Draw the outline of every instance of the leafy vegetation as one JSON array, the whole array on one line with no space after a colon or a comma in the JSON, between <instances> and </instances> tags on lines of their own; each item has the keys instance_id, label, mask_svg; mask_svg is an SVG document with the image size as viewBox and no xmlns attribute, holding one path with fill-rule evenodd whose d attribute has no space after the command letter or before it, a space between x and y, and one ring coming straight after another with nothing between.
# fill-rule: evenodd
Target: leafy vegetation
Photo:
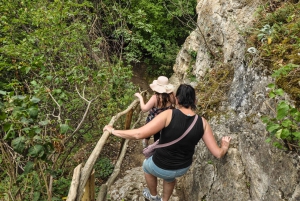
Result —
<instances>
[{"instance_id":1,"label":"leafy vegetation","mask_svg":"<svg viewBox=\"0 0 300 201\"><path fill-rule=\"evenodd\" d=\"M265 64L270 73L274 79L275 83L271 83L269 87L271 90L269 95L277 104L276 109L274 109L275 117L265 116L261 119L266 123L270 136L267 141L272 143L277 147L292 150L299 150L300 142L300 127L299 129L300 117L299 109L300 101L300 59L299 55L300 41L300 3L296 1L284 2L277 1L276 4L263 6L258 13L258 18L256 24L257 27L249 38L249 46L257 50L256 53ZM284 98L279 98L286 93L290 96L292 100L284 100Z\"/></svg>"},{"instance_id":2,"label":"leafy vegetation","mask_svg":"<svg viewBox=\"0 0 300 201\"><path fill-rule=\"evenodd\" d=\"M109 159L107 158L100 158L95 164L95 171L101 179L105 179L112 174L112 173L114 169L114 165L112 164L111 163Z\"/></svg>"},{"instance_id":3,"label":"leafy vegetation","mask_svg":"<svg viewBox=\"0 0 300 201\"><path fill-rule=\"evenodd\" d=\"M272 141L272 137L275 137L281 141L276 140L273 145L279 148L283 149L287 147L291 150L295 149L300 147L300 131L299 127L300 117L300 113L298 109L292 106L286 101L279 101L276 108L276 117L272 118L267 116L262 117L263 122L266 123L268 132L270 133L270 137L266 140L268 142ZM283 89L275 89L275 84L270 84L269 86L272 90L270 94L271 99L277 96L283 96ZM283 140L284 144L281 143Z\"/></svg>"},{"instance_id":4,"label":"leafy vegetation","mask_svg":"<svg viewBox=\"0 0 300 201\"><path fill-rule=\"evenodd\" d=\"M195 19L195 9L196 1L168 0L142 0L118 1L104 0L96 4L97 12L96 31L101 31L101 38L111 45L109 47L113 48L112 52L117 52L119 56L128 63L137 63L142 62L149 66L147 73L152 76L165 75L169 75L173 72L172 67L179 49L190 31L184 24L188 23L188 20ZM188 18L185 16L191 16Z\"/></svg>"},{"instance_id":5,"label":"leafy vegetation","mask_svg":"<svg viewBox=\"0 0 300 201\"><path fill-rule=\"evenodd\" d=\"M184 14L194 16L195 12L194 7L197 1L192 1L186 4L179 0L169 1L156 0L146 1L87 1L50 1L24 0L22 1L0 1L0 10L0 126L1 130L0 135L0 198L6 200L60 200L67 195L74 166L73 161L80 163L82 159L76 156L86 143L92 143L101 136L99 132L112 116L125 109L132 100L134 93L136 89L130 81L132 74L132 65L138 62L149 64L149 72L156 72L160 74L168 74L172 72L172 66L179 48L188 33L187 29L181 25L185 22ZM100 160L96 165L99 169L99 177L106 177L110 174L113 167L109 160Z\"/></svg>"},{"instance_id":6,"label":"leafy vegetation","mask_svg":"<svg viewBox=\"0 0 300 201\"><path fill-rule=\"evenodd\" d=\"M1 139L0 143L1 153L1 172L6 173L1 175L1 195L7 200L43 200L60 199L67 194L72 171L65 167L73 169L67 160L85 143L83 135L88 132L95 137L113 114L124 109L130 103L134 88L129 81L132 75L131 66L123 65L121 61L106 62L96 48L97 41L89 39L89 33L94 15L90 11L94 5L87 1L80 3L56 1L52 2L30 1L24 1L17 3L2 1L0 5L1 18L0 47L1 58L0 67L0 107Z\"/></svg>"}]
</instances>

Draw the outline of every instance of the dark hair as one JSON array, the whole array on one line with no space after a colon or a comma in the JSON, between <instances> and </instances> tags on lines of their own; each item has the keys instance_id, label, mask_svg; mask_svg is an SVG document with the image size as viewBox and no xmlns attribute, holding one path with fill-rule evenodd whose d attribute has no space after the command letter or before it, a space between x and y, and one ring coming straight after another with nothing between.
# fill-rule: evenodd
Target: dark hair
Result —
<instances>
[{"instance_id":1,"label":"dark hair","mask_svg":"<svg viewBox=\"0 0 300 201\"><path fill-rule=\"evenodd\" d=\"M173 93L167 94L169 93L161 93L155 92L157 99L157 105L162 107L166 107L167 103L170 102L171 102L171 95L173 95ZM161 102L161 106L159 103ZM160 101L160 99L161 99L163 100Z\"/></svg>"},{"instance_id":2,"label":"dark hair","mask_svg":"<svg viewBox=\"0 0 300 201\"><path fill-rule=\"evenodd\" d=\"M176 93L176 97L179 105L183 106L183 107L187 108L191 107L191 109L195 110L196 108L195 102L196 98L195 90L191 85L185 84L181 84L178 88Z\"/></svg>"}]
</instances>

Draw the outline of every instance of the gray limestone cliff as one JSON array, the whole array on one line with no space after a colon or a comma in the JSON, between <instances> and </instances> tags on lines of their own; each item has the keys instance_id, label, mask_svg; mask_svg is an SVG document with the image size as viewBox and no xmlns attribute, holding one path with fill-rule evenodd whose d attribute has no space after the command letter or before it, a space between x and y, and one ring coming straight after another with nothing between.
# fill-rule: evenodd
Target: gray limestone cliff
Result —
<instances>
[{"instance_id":1,"label":"gray limestone cliff","mask_svg":"<svg viewBox=\"0 0 300 201\"><path fill-rule=\"evenodd\" d=\"M268 97L268 90L267 85L272 81L261 68L262 63L258 61L251 65L247 64L245 57L247 47L241 31L250 28L254 17L254 13L258 6L266 2L257 0L241 1L232 1L204 0L198 2L197 8L198 16L198 24L211 47L215 51L223 51L223 62L234 67L234 78L229 91L227 101L223 102L220 110L226 114L209 121L218 140L224 135L232 135L233 143L228 153L222 160L217 160L208 152L203 143L200 143L194 156L194 162L188 174L182 178L182 184L186 200L209 201L222 201L226 200L247 201L280 201L286 200L293 201L300 200L299 169L299 156L295 154L276 149L269 144L265 142L267 133L265 126L259 118L263 115L272 115L271 107L275 105ZM186 71L190 64L191 56L186 53L192 50L197 52L196 62L192 69L197 78L197 82L201 82L201 76L208 70L214 68L215 62L208 54L208 50L200 34L196 29L187 39L177 58L174 68L175 73L174 78L178 82L188 82Z\"/></svg>"},{"instance_id":2,"label":"gray limestone cliff","mask_svg":"<svg viewBox=\"0 0 300 201\"><path fill-rule=\"evenodd\" d=\"M246 43L242 31L251 27L254 19L254 14L259 5L263 5L267 1L251 0L233 0L229 1L215 0L198 0L197 8L198 18L197 23L206 39L205 42L198 30L193 31L186 40L177 57L174 67L174 74L170 80L173 84L188 83L195 85L201 81L203 75L217 64L210 55L206 43L208 43L213 52L222 52L223 58L223 63L233 66L234 70L234 78L227 95L227 99L219 109L222 115L211 119L210 123L218 142L224 134L233 137L231 146L226 156L221 159L216 159L209 152L202 141L197 145L193 164L187 174L181 178L178 185L183 193L185 201L295 201L300 200L299 165L299 155L290 152L279 150L265 142L267 134L266 128L259 118L263 115L272 115L272 107L274 108L274 102L268 98L268 90L267 85L273 80L263 70L261 62L257 61L250 65L246 61ZM142 189L143 176L141 173L139 178L134 178L131 182L119 181L110 189L116 189L118 185L125 187L123 198L130 194L130 189ZM193 73L196 77L196 81L191 82L188 77L187 70L191 67ZM195 63L191 66L191 59L190 51L196 51L197 55ZM128 173L128 178L132 179L133 175L138 175L136 170ZM179 200L175 192L171 200ZM143 200L143 197L136 196L133 200Z\"/></svg>"}]
</instances>

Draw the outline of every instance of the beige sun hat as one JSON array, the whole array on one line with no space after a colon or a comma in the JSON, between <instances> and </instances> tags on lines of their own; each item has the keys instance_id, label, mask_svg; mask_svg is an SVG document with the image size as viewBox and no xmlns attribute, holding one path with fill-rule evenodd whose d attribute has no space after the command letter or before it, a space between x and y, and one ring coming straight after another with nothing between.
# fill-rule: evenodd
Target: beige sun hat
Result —
<instances>
[{"instance_id":1,"label":"beige sun hat","mask_svg":"<svg viewBox=\"0 0 300 201\"><path fill-rule=\"evenodd\" d=\"M154 91L160 93L169 93L173 92L174 88L175 87L171 84L169 84L169 81L167 77L163 76L159 76L157 80L154 80L152 84L150 84L150 88Z\"/></svg>"}]
</instances>

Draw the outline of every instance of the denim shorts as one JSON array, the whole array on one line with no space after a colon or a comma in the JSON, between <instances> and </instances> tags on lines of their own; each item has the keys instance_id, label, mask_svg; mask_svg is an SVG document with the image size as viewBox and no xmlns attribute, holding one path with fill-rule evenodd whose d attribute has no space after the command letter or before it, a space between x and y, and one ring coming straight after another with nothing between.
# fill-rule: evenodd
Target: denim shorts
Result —
<instances>
[{"instance_id":1,"label":"denim shorts","mask_svg":"<svg viewBox=\"0 0 300 201\"><path fill-rule=\"evenodd\" d=\"M179 177L185 174L188 170L190 166L182 169L172 170L168 170L162 169L156 166L153 161L152 156L149 158L144 160L143 165L143 169L145 173L150 174L157 177L162 179L168 182L173 182L177 176L178 177Z\"/></svg>"}]
</instances>

